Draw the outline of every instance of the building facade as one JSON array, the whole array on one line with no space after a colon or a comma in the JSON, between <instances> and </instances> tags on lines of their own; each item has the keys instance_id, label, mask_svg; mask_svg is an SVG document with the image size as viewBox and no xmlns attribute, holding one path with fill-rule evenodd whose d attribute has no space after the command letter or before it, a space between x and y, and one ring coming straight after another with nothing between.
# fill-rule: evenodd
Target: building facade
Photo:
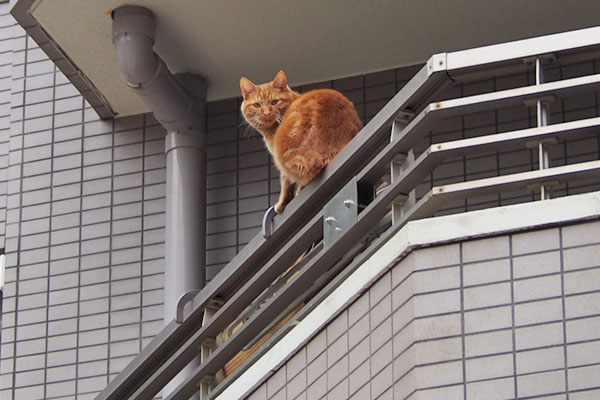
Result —
<instances>
[{"instance_id":1,"label":"building facade","mask_svg":"<svg viewBox=\"0 0 600 400\"><path fill-rule=\"evenodd\" d=\"M9 13L12 4L0 5L0 245L6 258L0 357L0 399L94 399L108 384L163 328L165 193L165 131L151 114L103 120ZM385 270L272 372L257 380L250 399L316 399L325 398L404 399L490 399L495 398L594 399L600 396L600 238L600 226L591 215L553 222L553 227L521 226L510 232L491 231L476 240L458 234L452 242L417 249ZM260 137L242 122L239 97L207 103L207 278L209 282L260 230L262 215L278 196L279 178ZM539 160L534 148L469 155L449 160L424 179L417 188L418 199L436 185L532 170ZM326 86L342 91L354 104L366 124L421 67L400 68L298 87L300 91ZM537 116L532 108L511 107L450 118L424 135L419 150L433 143L533 127ZM528 188L448 203L436 215L455 214L537 200L538 194ZM560 142L550 149L551 165L561 165L600 159L600 136L595 135ZM550 120L555 123L600 116L599 92L561 98L551 105ZM454 84L450 94L461 97L536 83L532 72ZM554 68L548 73L557 79L599 74L600 58ZM599 191L600 179L594 177L554 187L555 197Z\"/></svg>"}]
</instances>

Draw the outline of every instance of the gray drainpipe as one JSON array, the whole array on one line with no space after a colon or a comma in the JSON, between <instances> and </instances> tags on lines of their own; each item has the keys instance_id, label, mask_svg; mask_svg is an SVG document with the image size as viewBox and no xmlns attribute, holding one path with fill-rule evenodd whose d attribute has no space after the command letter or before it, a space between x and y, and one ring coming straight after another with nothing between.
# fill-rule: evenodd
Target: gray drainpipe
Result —
<instances>
[{"instance_id":1,"label":"gray drainpipe","mask_svg":"<svg viewBox=\"0 0 600 400\"><path fill-rule=\"evenodd\" d=\"M203 79L197 75L187 76L186 87L194 87L194 97L188 93L168 70L165 64L153 50L154 38L154 16L150 10L137 6L124 6L113 10L113 42L118 65L122 78L143 100L168 133L165 141L167 164L165 259L164 321L166 325L175 318L178 300L187 293L196 292L205 285L205 231L206 209L205 191L206 187L204 113L206 90ZM196 366L197 362L184 369L163 391L163 396L171 392Z\"/></svg>"}]
</instances>

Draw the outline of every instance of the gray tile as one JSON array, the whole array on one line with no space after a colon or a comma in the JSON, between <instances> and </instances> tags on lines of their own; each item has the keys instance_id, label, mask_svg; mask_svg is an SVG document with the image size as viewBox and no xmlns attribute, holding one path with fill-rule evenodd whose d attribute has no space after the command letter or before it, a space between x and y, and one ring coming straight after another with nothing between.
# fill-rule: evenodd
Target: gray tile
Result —
<instances>
[{"instance_id":1,"label":"gray tile","mask_svg":"<svg viewBox=\"0 0 600 400\"><path fill-rule=\"evenodd\" d=\"M266 385L263 384L257 389L249 396L248 400L267 400Z\"/></svg>"},{"instance_id":2,"label":"gray tile","mask_svg":"<svg viewBox=\"0 0 600 400\"><path fill-rule=\"evenodd\" d=\"M370 394L371 392L370 382L368 382L362 386L359 386L356 391L353 392L350 388L350 391L351 395L350 399L355 400L370 400L371 398ZM349 381L352 382L352 380Z\"/></svg>"},{"instance_id":3,"label":"gray tile","mask_svg":"<svg viewBox=\"0 0 600 400\"><path fill-rule=\"evenodd\" d=\"M141 296L138 292L137 294L130 294L126 295L112 296L110 301L111 309L113 313L119 310L129 310L135 308L139 308L141 304ZM116 321L119 314L116 314L112 321ZM136 317L137 320L139 320L139 312L138 310ZM119 316L119 320L121 320Z\"/></svg>"},{"instance_id":4,"label":"gray tile","mask_svg":"<svg viewBox=\"0 0 600 400\"><path fill-rule=\"evenodd\" d=\"M299 399L301 395L306 389L306 370L302 370L289 382L287 384L286 389L288 398L293 399Z\"/></svg>"},{"instance_id":5,"label":"gray tile","mask_svg":"<svg viewBox=\"0 0 600 400\"><path fill-rule=\"evenodd\" d=\"M76 361L77 351L74 349L70 349L66 350L47 353L47 366L50 367L69 364L74 364Z\"/></svg>"},{"instance_id":6,"label":"gray tile","mask_svg":"<svg viewBox=\"0 0 600 400\"><path fill-rule=\"evenodd\" d=\"M381 371L371 379L371 395L375 398L379 398L382 394L390 389L393 385L392 365L390 363L386 368Z\"/></svg>"},{"instance_id":7,"label":"gray tile","mask_svg":"<svg viewBox=\"0 0 600 400\"><path fill-rule=\"evenodd\" d=\"M439 246L437 246L425 249L421 249L414 252L415 265L415 269L423 269L434 268L453 265L458 265L460 261L459 247L455 244Z\"/></svg>"},{"instance_id":8,"label":"gray tile","mask_svg":"<svg viewBox=\"0 0 600 400\"><path fill-rule=\"evenodd\" d=\"M46 339L44 338L39 339L17 342L16 345L16 356L19 357L37 354L44 353L46 352ZM3 340L7 340L4 337Z\"/></svg>"},{"instance_id":9,"label":"gray tile","mask_svg":"<svg viewBox=\"0 0 600 400\"><path fill-rule=\"evenodd\" d=\"M415 316L426 316L458 311L460 310L460 294L458 290L451 290L453 291L448 291L423 295L415 296L415 303L414 307Z\"/></svg>"},{"instance_id":10,"label":"gray tile","mask_svg":"<svg viewBox=\"0 0 600 400\"><path fill-rule=\"evenodd\" d=\"M122 325L132 323L136 323L140 322L141 318L139 309L131 309L127 310L117 311L111 313L111 325Z\"/></svg>"},{"instance_id":11,"label":"gray tile","mask_svg":"<svg viewBox=\"0 0 600 400\"><path fill-rule=\"evenodd\" d=\"M88 346L92 346L100 344L108 343L108 329L104 328L99 328L101 329L92 330L85 332L79 332L78 336L79 338L79 343L80 349Z\"/></svg>"},{"instance_id":12,"label":"gray tile","mask_svg":"<svg viewBox=\"0 0 600 400\"><path fill-rule=\"evenodd\" d=\"M310 361L306 368L307 372L307 383L310 387L316 381L320 378L324 377L326 373L327 369L327 360L326 353L321 353L321 355Z\"/></svg>"},{"instance_id":13,"label":"gray tile","mask_svg":"<svg viewBox=\"0 0 600 400\"><path fill-rule=\"evenodd\" d=\"M78 316L78 303L69 303L60 305L50 306L48 310L48 320L58 320L76 317Z\"/></svg>"},{"instance_id":14,"label":"gray tile","mask_svg":"<svg viewBox=\"0 0 600 400\"><path fill-rule=\"evenodd\" d=\"M365 315L350 328L348 334L348 342L349 348L352 348L360 342L369 335L370 331L369 322L369 314Z\"/></svg>"},{"instance_id":15,"label":"gray tile","mask_svg":"<svg viewBox=\"0 0 600 400\"><path fill-rule=\"evenodd\" d=\"M502 307L492 308L473 311L465 312L465 333L483 332L491 330L507 328L512 326L511 307L509 306L504 306Z\"/></svg>"},{"instance_id":16,"label":"gray tile","mask_svg":"<svg viewBox=\"0 0 600 400\"><path fill-rule=\"evenodd\" d=\"M470 383L466 384L467 398L497 399L504 398L514 398L514 378L504 378Z\"/></svg>"},{"instance_id":17,"label":"gray tile","mask_svg":"<svg viewBox=\"0 0 600 400\"><path fill-rule=\"evenodd\" d=\"M56 127L60 127L79 124L83 123L83 116L82 111L79 110L57 114L54 117L54 124Z\"/></svg>"},{"instance_id":18,"label":"gray tile","mask_svg":"<svg viewBox=\"0 0 600 400\"><path fill-rule=\"evenodd\" d=\"M332 365L336 363L343 357L347 355L348 351L348 339L347 335L343 335L334 341L332 343L328 343L327 354L327 360L328 368L332 368Z\"/></svg>"},{"instance_id":19,"label":"gray tile","mask_svg":"<svg viewBox=\"0 0 600 400\"><path fill-rule=\"evenodd\" d=\"M77 380L78 388L78 392L99 392L105 388L108 382L107 376L101 376L99 377L85 378Z\"/></svg>"},{"instance_id":20,"label":"gray tile","mask_svg":"<svg viewBox=\"0 0 600 400\"><path fill-rule=\"evenodd\" d=\"M52 335L54 336L58 335L62 335L76 332L78 328L76 327L78 322L76 318L72 318L67 320L53 321L48 322L48 335Z\"/></svg>"},{"instance_id":21,"label":"gray tile","mask_svg":"<svg viewBox=\"0 0 600 400\"><path fill-rule=\"evenodd\" d=\"M131 340L127 341L111 343L110 342L109 346L111 357L118 357L132 355L136 355L140 351L139 344L139 340Z\"/></svg>"},{"instance_id":22,"label":"gray tile","mask_svg":"<svg viewBox=\"0 0 600 400\"><path fill-rule=\"evenodd\" d=\"M510 304L511 302L511 286L509 282L502 283L480 286L464 289L464 306L465 310L469 310L501 305ZM523 294L524 298L527 295Z\"/></svg>"},{"instance_id":23,"label":"gray tile","mask_svg":"<svg viewBox=\"0 0 600 400\"><path fill-rule=\"evenodd\" d=\"M521 280L514 282L514 286L515 302L552 297L561 295L561 278L558 274L553 276L539 277L537 278Z\"/></svg>"},{"instance_id":24,"label":"gray tile","mask_svg":"<svg viewBox=\"0 0 600 400\"><path fill-rule=\"evenodd\" d=\"M388 341L387 343L377 350L371 349L372 354L370 358L371 368L371 376L374 376L378 374L385 368L391 366L393 357L392 346L392 342ZM390 371L391 374L391 368Z\"/></svg>"},{"instance_id":25,"label":"gray tile","mask_svg":"<svg viewBox=\"0 0 600 400\"><path fill-rule=\"evenodd\" d=\"M80 168L73 168L75 169L66 170L58 172L52 172L52 182L53 186L56 186L72 184L78 185L81 180L81 175L82 173Z\"/></svg>"},{"instance_id":26,"label":"gray tile","mask_svg":"<svg viewBox=\"0 0 600 400\"><path fill-rule=\"evenodd\" d=\"M310 383L307 389L307 399L319 399L326 395L327 390L326 379L326 375L322 375L319 379L312 383Z\"/></svg>"},{"instance_id":27,"label":"gray tile","mask_svg":"<svg viewBox=\"0 0 600 400\"><path fill-rule=\"evenodd\" d=\"M566 297L565 302L565 314L568 319L572 318L596 315L600 314L600 291L595 293L583 294Z\"/></svg>"},{"instance_id":28,"label":"gray tile","mask_svg":"<svg viewBox=\"0 0 600 400\"><path fill-rule=\"evenodd\" d=\"M564 276L564 290L566 295L595 291L600 290L600 268L589 270L568 272Z\"/></svg>"},{"instance_id":29,"label":"gray tile","mask_svg":"<svg viewBox=\"0 0 600 400\"><path fill-rule=\"evenodd\" d=\"M465 353L466 357L475 357L479 356L492 355L496 353L503 353L512 352L513 345L512 336L512 330L503 330L501 331L497 331L473 335L469 335L465 337Z\"/></svg>"},{"instance_id":30,"label":"gray tile","mask_svg":"<svg viewBox=\"0 0 600 400\"><path fill-rule=\"evenodd\" d=\"M442 399L449 400L451 399L460 400L464 399L464 390L463 385L455 385L446 387L423 390L417 391L419 398L426 400ZM491 399L494 397L480 397L487 399Z\"/></svg>"},{"instance_id":31,"label":"gray tile","mask_svg":"<svg viewBox=\"0 0 600 400\"><path fill-rule=\"evenodd\" d=\"M306 368L306 348L302 347L286 364L286 374L288 381L292 379L297 376L300 372Z\"/></svg>"},{"instance_id":32,"label":"gray tile","mask_svg":"<svg viewBox=\"0 0 600 400\"><path fill-rule=\"evenodd\" d=\"M562 325L559 321L558 323L553 323L542 325L529 327L517 328L515 332L515 345L517 350L522 350L540 348L547 346L559 345L564 342L562 327Z\"/></svg>"},{"instance_id":33,"label":"gray tile","mask_svg":"<svg viewBox=\"0 0 600 400\"><path fill-rule=\"evenodd\" d=\"M57 182L53 181L52 196L52 201L63 200L81 196L81 183L77 182L70 184L62 185L58 185ZM56 178L56 173L52 178Z\"/></svg>"},{"instance_id":34,"label":"gray tile","mask_svg":"<svg viewBox=\"0 0 600 400\"><path fill-rule=\"evenodd\" d=\"M370 325L371 329L374 329L391 315L392 311L392 304L391 300L392 298L391 294L386 295L379 303L373 306L373 303L371 303L372 308L370 312Z\"/></svg>"},{"instance_id":35,"label":"gray tile","mask_svg":"<svg viewBox=\"0 0 600 400\"><path fill-rule=\"evenodd\" d=\"M66 365L64 366L60 366L47 369L47 382L52 383L50 382L55 382L67 380L74 380L76 377L76 371L77 369L75 365Z\"/></svg>"},{"instance_id":36,"label":"gray tile","mask_svg":"<svg viewBox=\"0 0 600 400\"><path fill-rule=\"evenodd\" d=\"M570 369L568 372L569 382L569 390L573 390L586 389L596 386L595 380L598 375L600 371L600 367L597 365L590 366Z\"/></svg>"},{"instance_id":37,"label":"gray tile","mask_svg":"<svg viewBox=\"0 0 600 400\"><path fill-rule=\"evenodd\" d=\"M538 253L540 254L520 256L513 258L513 272L515 278L520 278L560 272L560 252L554 251L555 252Z\"/></svg>"},{"instance_id":38,"label":"gray tile","mask_svg":"<svg viewBox=\"0 0 600 400\"><path fill-rule=\"evenodd\" d=\"M565 364L564 353L564 347L560 346L559 347L549 348L520 352L516 353L516 358L517 374L524 374L547 371L550 370L564 368Z\"/></svg>"},{"instance_id":39,"label":"gray tile","mask_svg":"<svg viewBox=\"0 0 600 400\"><path fill-rule=\"evenodd\" d=\"M596 221L585 223L562 227L563 245L567 247L598 243L598 234L600 231L600 222Z\"/></svg>"},{"instance_id":40,"label":"gray tile","mask_svg":"<svg viewBox=\"0 0 600 400\"><path fill-rule=\"evenodd\" d=\"M46 335L46 323L39 323L37 324L28 325L22 326L18 326L16 332L16 340L21 341L43 337ZM30 366L30 368L25 369L33 369L37 366Z\"/></svg>"},{"instance_id":41,"label":"gray tile","mask_svg":"<svg viewBox=\"0 0 600 400\"><path fill-rule=\"evenodd\" d=\"M565 270L572 270L600 266L600 245L592 245L584 247L574 248L564 250L563 254L564 260L564 266Z\"/></svg>"},{"instance_id":42,"label":"gray tile","mask_svg":"<svg viewBox=\"0 0 600 400\"><path fill-rule=\"evenodd\" d=\"M600 350L600 341L595 341L589 342L575 344L571 344L567 345L567 354L568 366L569 368L587 365L591 365L597 362L597 355Z\"/></svg>"},{"instance_id":43,"label":"gray tile","mask_svg":"<svg viewBox=\"0 0 600 400\"><path fill-rule=\"evenodd\" d=\"M471 262L497 258L506 257L509 255L509 247L508 238L505 236L499 236L501 237L482 239L465 242L463 245L463 262Z\"/></svg>"},{"instance_id":44,"label":"gray tile","mask_svg":"<svg viewBox=\"0 0 600 400\"><path fill-rule=\"evenodd\" d=\"M373 352L377 351L390 340L391 340L393 332L392 331L392 318L388 318L378 326L374 328L370 335L371 341L371 349Z\"/></svg>"},{"instance_id":45,"label":"gray tile","mask_svg":"<svg viewBox=\"0 0 600 400\"><path fill-rule=\"evenodd\" d=\"M517 396L520 397L547 395L565 391L565 386L564 371L555 371L553 372L548 372L528 375L518 376L517 379Z\"/></svg>"},{"instance_id":46,"label":"gray tile","mask_svg":"<svg viewBox=\"0 0 600 400\"><path fill-rule=\"evenodd\" d=\"M93 346L80 347L77 351L80 362L84 362L88 361L106 359L108 356L108 344L101 344L99 345L91 345ZM88 334L83 334L79 336L83 336ZM103 332L97 332L100 334ZM86 343L90 343L87 340Z\"/></svg>"},{"instance_id":47,"label":"gray tile","mask_svg":"<svg viewBox=\"0 0 600 400\"><path fill-rule=\"evenodd\" d=\"M267 389L267 395L269 399L274 398L277 393L285 386L286 382L286 373L285 368L281 368L269 377L266 383Z\"/></svg>"},{"instance_id":48,"label":"gray tile","mask_svg":"<svg viewBox=\"0 0 600 400\"><path fill-rule=\"evenodd\" d=\"M44 385L39 385L37 386L32 386L21 388L16 388L14 391L15 398L34 399L40 399L44 398Z\"/></svg>"}]
</instances>

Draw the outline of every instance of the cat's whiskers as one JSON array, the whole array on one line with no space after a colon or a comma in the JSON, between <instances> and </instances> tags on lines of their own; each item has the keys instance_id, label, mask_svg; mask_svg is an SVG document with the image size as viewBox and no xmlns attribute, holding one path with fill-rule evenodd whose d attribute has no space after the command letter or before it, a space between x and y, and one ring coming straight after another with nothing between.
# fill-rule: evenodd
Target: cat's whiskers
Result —
<instances>
[{"instance_id":1,"label":"cat's whiskers","mask_svg":"<svg viewBox=\"0 0 600 400\"><path fill-rule=\"evenodd\" d=\"M249 139L257 137L255 129L250 123L250 122L244 119L238 126L237 128L239 129L245 126L245 128L243 131L242 136L243 138L247 138Z\"/></svg>"}]
</instances>

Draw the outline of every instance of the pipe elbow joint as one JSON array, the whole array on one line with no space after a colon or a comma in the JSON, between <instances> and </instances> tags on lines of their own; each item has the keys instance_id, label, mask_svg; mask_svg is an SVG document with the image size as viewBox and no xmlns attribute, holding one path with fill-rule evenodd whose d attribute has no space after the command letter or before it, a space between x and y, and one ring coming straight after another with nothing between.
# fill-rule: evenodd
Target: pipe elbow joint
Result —
<instances>
[{"instance_id":1,"label":"pipe elbow joint","mask_svg":"<svg viewBox=\"0 0 600 400\"><path fill-rule=\"evenodd\" d=\"M153 50L154 38L154 17L151 11L143 7L135 6L124 6L113 10L113 43L118 67L121 75L128 85L134 88L142 87L157 74L159 63L158 58Z\"/></svg>"},{"instance_id":2,"label":"pipe elbow joint","mask_svg":"<svg viewBox=\"0 0 600 400\"><path fill-rule=\"evenodd\" d=\"M183 133L189 130L198 130L203 125L199 105L177 81L171 73L162 59L153 51L154 39L154 16L150 10L139 6L124 6L113 10L113 43L120 75L137 94L154 114L163 127L170 131Z\"/></svg>"}]
</instances>

